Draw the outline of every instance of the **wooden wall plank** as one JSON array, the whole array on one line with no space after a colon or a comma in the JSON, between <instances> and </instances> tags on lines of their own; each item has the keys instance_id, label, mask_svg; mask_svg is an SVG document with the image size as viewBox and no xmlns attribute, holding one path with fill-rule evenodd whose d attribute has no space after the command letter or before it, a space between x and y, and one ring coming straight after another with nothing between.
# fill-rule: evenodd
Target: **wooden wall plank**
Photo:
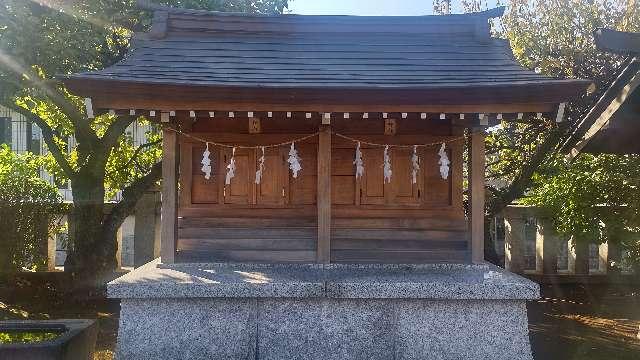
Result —
<instances>
[{"instance_id":1,"label":"wooden wall plank","mask_svg":"<svg viewBox=\"0 0 640 360\"><path fill-rule=\"evenodd\" d=\"M421 251L412 250L398 251L372 250L337 250L332 252L331 257L331 261L337 263L462 263L467 261L467 251L437 250L433 251L429 250Z\"/></svg>"},{"instance_id":2,"label":"wooden wall plank","mask_svg":"<svg viewBox=\"0 0 640 360\"><path fill-rule=\"evenodd\" d=\"M178 261L183 262L245 262L268 263L311 263L315 261L316 257L316 252L307 250L217 250L209 251L187 250L181 250L177 255Z\"/></svg>"},{"instance_id":3,"label":"wooden wall plank","mask_svg":"<svg viewBox=\"0 0 640 360\"><path fill-rule=\"evenodd\" d=\"M330 262L331 215L331 142L331 130L330 125L320 125L320 131L318 139L318 155L317 160L318 168L317 205L318 227L317 252L317 261L320 263L326 263Z\"/></svg>"},{"instance_id":4,"label":"wooden wall plank","mask_svg":"<svg viewBox=\"0 0 640 360\"><path fill-rule=\"evenodd\" d=\"M193 147L193 143L180 143L180 151L181 167L179 173L180 190L179 193L179 203L180 207L189 206L192 202L192 187L194 179L193 178L193 161L192 157Z\"/></svg>"},{"instance_id":5,"label":"wooden wall plank","mask_svg":"<svg viewBox=\"0 0 640 360\"><path fill-rule=\"evenodd\" d=\"M475 264L484 262L484 218L485 196L485 146L484 129L481 128L472 130L471 136L470 159L471 159L470 176L471 210L471 240L472 260Z\"/></svg>"},{"instance_id":6,"label":"wooden wall plank","mask_svg":"<svg viewBox=\"0 0 640 360\"><path fill-rule=\"evenodd\" d=\"M177 235L177 222L178 188L177 184L178 162L178 137L176 132L164 129L163 134L162 185L161 232L161 258L163 263L173 263L175 260L175 254Z\"/></svg>"}]
</instances>

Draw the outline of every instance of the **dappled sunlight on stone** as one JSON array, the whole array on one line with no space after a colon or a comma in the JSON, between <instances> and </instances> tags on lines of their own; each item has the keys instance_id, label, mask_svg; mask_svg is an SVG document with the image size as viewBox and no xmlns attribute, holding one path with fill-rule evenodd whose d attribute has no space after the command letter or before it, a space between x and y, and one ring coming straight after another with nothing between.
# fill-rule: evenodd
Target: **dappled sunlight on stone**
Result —
<instances>
[{"instance_id":1,"label":"dappled sunlight on stone","mask_svg":"<svg viewBox=\"0 0 640 360\"><path fill-rule=\"evenodd\" d=\"M272 281L273 280L265 275L265 274L257 272L253 272L235 271L235 273L239 274L245 277L246 277L243 281L250 283L257 284L263 284L268 283Z\"/></svg>"}]
</instances>

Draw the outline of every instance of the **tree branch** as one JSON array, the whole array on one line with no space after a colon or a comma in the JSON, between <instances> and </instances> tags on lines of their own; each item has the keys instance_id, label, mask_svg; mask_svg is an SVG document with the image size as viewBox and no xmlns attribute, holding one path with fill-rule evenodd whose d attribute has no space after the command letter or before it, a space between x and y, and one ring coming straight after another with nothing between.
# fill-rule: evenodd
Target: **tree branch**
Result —
<instances>
[{"instance_id":1,"label":"tree branch","mask_svg":"<svg viewBox=\"0 0 640 360\"><path fill-rule=\"evenodd\" d=\"M161 178L162 172L162 162L160 161L153 165L150 171L144 176L137 179L124 189L122 193L122 200L115 205L110 213L105 217L104 226L119 227L128 215L132 214L138 201L144 193L148 189Z\"/></svg>"},{"instance_id":2,"label":"tree branch","mask_svg":"<svg viewBox=\"0 0 640 360\"><path fill-rule=\"evenodd\" d=\"M104 149L109 149L113 147L117 144L119 137L125 132L126 128L136 120L137 116L125 115L120 115L115 119L113 123L109 125L102 138L101 143Z\"/></svg>"},{"instance_id":3,"label":"tree branch","mask_svg":"<svg viewBox=\"0 0 640 360\"><path fill-rule=\"evenodd\" d=\"M488 209L490 214L494 215L500 212L508 205L523 194L530 185L532 176L546 158L548 154L552 152L557 146L562 138L562 130L556 129L549 134L528 159L527 162L516 175L514 179L508 187L503 191L497 192L495 197L491 201Z\"/></svg>"},{"instance_id":4,"label":"tree branch","mask_svg":"<svg viewBox=\"0 0 640 360\"><path fill-rule=\"evenodd\" d=\"M33 87L43 92L72 122L76 131L76 138L80 141L86 139L93 142L98 140L97 136L90 126L89 122L84 115L78 109L75 105L68 100L63 92L55 86L50 86L50 81L42 80L39 76L29 69L8 56L0 53L0 67L13 74L20 83Z\"/></svg>"},{"instance_id":5,"label":"tree branch","mask_svg":"<svg viewBox=\"0 0 640 360\"><path fill-rule=\"evenodd\" d=\"M27 109L16 105L5 102L2 105L21 114L37 125L41 129L44 141L47 145L48 149L67 177L71 179L77 174L72 168L70 164L65 157L65 155L55 142L54 137L54 130L41 118Z\"/></svg>"},{"instance_id":6,"label":"tree branch","mask_svg":"<svg viewBox=\"0 0 640 360\"><path fill-rule=\"evenodd\" d=\"M132 155L129 159L124 165L119 168L120 170L128 168L135 160L142 150L161 143L162 139L161 138L154 141L143 144L137 147Z\"/></svg>"}]
</instances>

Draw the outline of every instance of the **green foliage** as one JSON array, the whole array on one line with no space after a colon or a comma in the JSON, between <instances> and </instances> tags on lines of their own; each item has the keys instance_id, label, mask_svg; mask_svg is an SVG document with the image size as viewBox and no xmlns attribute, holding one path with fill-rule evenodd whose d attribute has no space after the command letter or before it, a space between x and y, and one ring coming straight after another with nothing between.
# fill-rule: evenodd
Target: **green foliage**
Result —
<instances>
[{"instance_id":1,"label":"green foliage","mask_svg":"<svg viewBox=\"0 0 640 360\"><path fill-rule=\"evenodd\" d=\"M44 165L58 179L70 179L74 198L74 215L80 218L72 236L74 240L65 263L65 269L84 277L95 275L101 271L112 270L115 265L115 232L132 210L143 191L154 184L160 176L159 160L160 156L159 133L156 128L145 134L148 143L134 149L132 136L127 133L127 127L135 120L133 116L112 116L107 114L89 118L85 114L82 100L69 94L59 80L61 76L108 67L123 58L129 48L132 33L145 31L150 25L152 12L137 8L134 0L40 1L0 0L0 104L22 114L41 128L49 153ZM288 0L260 0L256 1L234 0L164 0L156 3L172 6L224 11L263 13L283 12ZM120 189L123 196L108 213L103 212L104 201L112 198Z\"/></svg>"},{"instance_id":2,"label":"green foliage","mask_svg":"<svg viewBox=\"0 0 640 360\"><path fill-rule=\"evenodd\" d=\"M151 12L136 8L136 0L107 0L38 2L19 0L0 0L0 64L5 63L0 68L0 98L28 109L42 118L54 131L55 142L61 149L68 149L70 137L75 136L78 146L83 146L83 138L77 134L77 129L64 111L52 103L43 90L27 86L10 71L6 66L18 67L34 71L44 81L63 75L104 68L120 60L127 52L131 35L135 32L145 31L151 23ZM150 168L160 157L159 132L152 132L147 135L150 144L135 151L131 136L123 133L118 144L112 150L105 169L106 199L111 199L114 194L148 172ZM270 14L283 12L287 4L286 0L235 1L213 0L167 0L154 2L161 5L200 9ZM74 146L66 159L74 170L93 160L89 154ZM88 120L98 137L103 136L107 128L116 120L115 116L104 115ZM59 179L64 179L68 176L49 153L46 168ZM84 112L82 100L67 93L66 98L71 101L80 113Z\"/></svg>"},{"instance_id":3,"label":"green foliage","mask_svg":"<svg viewBox=\"0 0 640 360\"><path fill-rule=\"evenodd\" d=\"M160 125L151 123L146 119L142 117L138 119L139 126L150 125L152 129L145 133L146 142L141 145L135 146L133 138L131 134L125 134L121 140L118 147L113 149L106 165L106 172L105 185L107 198L113 198L118 191L126 187L131 180L143 174L155 163L160 160L162 155L161 142L161 130Z\"/></svg>"},{"instance_id":4,"label":"green foliage","mask_svg":"<svg viewBox=\"0 0 640 360\"><path fill-rule=\"evenodd\" d=\"M22 268L37 269L46 267L47 236L57 225L55 215L63 212L64 208L56 188L39 177L39 169L43 164L42 159L30 154L20 155L14 153L4 144L0 150L0 271L15 271Z\"/></svg>"},{"instance_id":5,"label":"green foliage","mask_svg":"<svg viewBox=\"0 0 640 360\"><path fill-rule=\"evenodd\" d=\"M0 332L0 344L23 343L31 343L38 342L49 341L61 336L62 332L40 331L13 331L9 332Z\"/></svg>"},{"instance_id":6,"label":"green foliage","mask_svg":"<svg viewBox=\"0 0 640 360\"><path fill-rule=\"evenodd\" d=\"M544 208L553 220L557 230L565 238L573 237L576 241L595 243L609 242L619 244L630 251L630 260L637 263L640 259L637 255L640 250L640 192L638 191L640 183L640 155L614 155L606 154L598 155L582 154L569 164L563 157L557 157L547 171L536 174L533 187L523 202Z\"/></svg>"},{"instance_id":7,"label":"green foliage","mask_svg":"<svg viewBox=\"0 0 640 360\"><path fill-rule=\"evenodd\" d=\"M496 31L498 35L509 40L515 58L524 66L555 78L577 78L590 79L598 90L595 94L577 99L566 106L564 123L556 124L554 119L535 119L526 117L521 121L502 124L491 129L487 138L488 165L487 175L491 197L488 204L497 203L492 210L498 211L512 201L525 194L536 172L544 172L547 166L554 163L559 145L568 139L574 126L615 76L620 65L624 61L623 57L599 51L595 46L592 33L597 27L604 27L632 31L640 28L640 13L632 1L624 0L570 1L547 0L512 0L507 3L507 11Z\"/></svg>"}]
</instances>

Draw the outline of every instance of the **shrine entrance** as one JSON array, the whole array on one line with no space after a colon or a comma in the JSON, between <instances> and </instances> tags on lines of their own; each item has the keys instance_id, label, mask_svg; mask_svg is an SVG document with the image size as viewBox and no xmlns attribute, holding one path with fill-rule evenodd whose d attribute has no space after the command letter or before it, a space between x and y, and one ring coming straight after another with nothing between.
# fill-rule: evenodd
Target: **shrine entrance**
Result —
<instances>
[{"instance_id":1,"label":"shrine entrance","mask_svg":"<svg viewBox=\"0 0 640 360\"><path fill-rule=\"evenodd\" d=\"M313 114L292 126L283 113L272 114L272 119L246 118L236 114L232 119L224 113L220 118L190 119L191 131L186 129L180 135L180 199L177 256L186 260L283 262L314 261L317 257L319 183L330 183L331 233L330 257L332 262L407 262L429 262L434 256L440 261L464 262L468 255L468 230L462 209L461 178L463 139L461 129L452 127L449 120L435 122L416 118L400 119L384 119L379 115L369 115L367 119L352 120L336 119L331 125L327 125L329 146L319 147L320 114ZM290 169L289 156L292 141L302 169L296 174ZM451 162L443 177L438 162L441 157L438 149L446 142L445 154ZM205 148L209 150L208 158L211 169L208 179L202 167ZM318 165L318 158L330 159L328 169L324 172ZM252 133L247 124L260 124L265 133ZM355 160L358 150L362 161L362 174L357 174ZM394 124L394 133L384 135L385 123L392 120ZM384 161L391 163L392 175L385 178ZM228 175L233 161L233 176Z\"/></svg>"}]
</instances>

